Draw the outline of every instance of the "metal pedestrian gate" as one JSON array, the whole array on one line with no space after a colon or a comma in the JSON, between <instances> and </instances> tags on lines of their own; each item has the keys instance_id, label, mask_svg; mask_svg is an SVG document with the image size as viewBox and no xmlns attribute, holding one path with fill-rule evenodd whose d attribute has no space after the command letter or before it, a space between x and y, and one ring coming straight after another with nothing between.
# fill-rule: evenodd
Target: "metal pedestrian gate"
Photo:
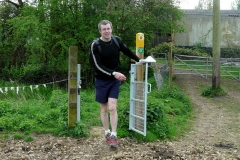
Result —
<instances>
[{"instance_id":1,"label":"metal pedestrian gate","mask_svg":"<svg viewBox=\"0 0 240 160\"><path fill-rule=\"evenodd\" d=\"M151 84L148 83L148 63L143 63L145 64L132 64L130 74L131 78L130 87L130 103L129 122L129 130L132 130L146 136L147 126L147 94L151 92ZM141 73L137 72L140 66L143 70L145 65L145 68L144 73ZM139 78L143 80L139 80L137 73L139 74L143 74L142 78Z\"/></svg>"}]
</instances>

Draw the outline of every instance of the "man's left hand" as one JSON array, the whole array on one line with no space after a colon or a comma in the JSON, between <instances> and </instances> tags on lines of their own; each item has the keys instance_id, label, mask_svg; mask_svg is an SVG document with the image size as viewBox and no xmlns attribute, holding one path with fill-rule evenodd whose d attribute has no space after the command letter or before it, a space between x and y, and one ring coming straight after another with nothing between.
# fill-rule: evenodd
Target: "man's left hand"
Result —
<instances>
[{"instance_id":1,"label":"man's left hand","mask_svg":"<svg viewBox=\"0 0 240 160\"><path fill-rule=\"evenodd\" d=\"M126 76L119 72L116 72L116 73L114 77L120 81L125 81L126 80Z\"/></svg>"}]
</instances>

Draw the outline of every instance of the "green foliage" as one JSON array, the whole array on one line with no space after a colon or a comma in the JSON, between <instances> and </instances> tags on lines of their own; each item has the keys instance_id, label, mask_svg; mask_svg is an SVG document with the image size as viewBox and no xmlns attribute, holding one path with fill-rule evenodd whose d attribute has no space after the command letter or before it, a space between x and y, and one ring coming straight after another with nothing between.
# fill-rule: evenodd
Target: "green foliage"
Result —
<instances>
[{"instance_id":1,"label":"green foliage","mask_svg":"<svg viewBox=\"0 0 240 160\"><path fill-rule=\"evenodd\" d=\"M30 142L34 140L35 139L31 136L26 136L24 140L26 142Z\"/></svg>"},{"instance_id":2,"label":"green foliage","mask_svg":"<svg viewBox=\"0 0 240 160\"><path fill-rule=\"evenodd\" d=\"M4 86L2 89L4 93L1 93L0 96L0 100L9 99L13 100L14 101L19 100L23 100L25 101L31 99L37 99L46 100L51 96L53 88L48 85L47 86L41 85L28 85L18 84L18 82L2 82L2 84L0 80L0 85L3 86ZM5 87L7 88L7 91L5 91ZM18 86L18 90L17 92L17 88Z\"/></svg>"},{"instance_id":3,"label":"green foliage","mask_svg":"<svg viewBox=\"0 0 240 160\"><path fill-rule=\"evenodd\" d=\"M234 0L231 4L231 8L235 10L240 10L240 0Z\"/></svg>"},{"instance_id":4,"label":"green foliage","mask_svg":"<svg viewBox=\"0 0 240 160\"><path fill-rule=\"evenodd\" d=\"M7 134L0 134L0 140L4 140L9 138L9 135Z\"/></svg>"},{"instance_id":5,"label":"green foliage","mask_svg":"<svg viewBox=\"0 0 240 160\"><path fill-rule=\"evenodd\" d=\"M22 134L15 134L14 133L13 138L19 140L23 139L24 135Z\"/></svg>"},{"instance_id":6,"label":"green foliage","mask_svg":"<svg viewBox=\"0 0 240 160\"><path fill-rule=\"evenodd\" d=\"M199 48L191 49L181 48L174 46L173 45L172 50L173 55L175 54L186 55L201 56L209 56L209 55L201 50L197 49ZM167 43L162 43L153 48L149 50L148 51L149 55L151 53L169 53L169 44Z\"/></svg>"},{"instance_id":7,"label":"green foliage","mask_svg":"<svg viewBox=\"0 0 240 160\"><path fill-rule=\"evenodd\" d=\"M53 90L52 92L52 96L50 98L48 102L49 107L53 109L58 108L60 106L65 106L68 102L68 95L62 90Z\"/></svg>"},{"instance_id":8,"label":"green foliage","mask_svg":"<svg viewBox=\"0 0 240 160\"><path fill-rule=\"evenodd\" d=\"M89 88L93 81L91 67L86 59L88 55L88 48L89 44L94 38L99 37L99 33L97 29L97 25L101 19L108 19L112 21L113 25L113 34L120 36L127 45L131 48L135 48L135 35L139 32L144 32L146 41L145 42L146 49L150 47L156 32L161 33L168 33L173 29L177 32L183 31L183 25L180 21L183 16L183 12L174 6L174 0L169 0L167 3L156 0L136 1L133 3L130 1L120 0L116 1L98 0L85 1L65 0L60 1L54 0L50 1L44 0L34 5L27 1L21 7L17 8L7 1L0 7L1 17L0 28L0 73L5 80L12 79L24 83L33 83L45 82L53 79L57 80L62 79L67 77L68 63L68 50L70 46L78 46L78 63L82 65L82 75L84 82L81 87ZM175 18L173 22L169 15Z\"/></svg>"},{"instance_id":9,"label":"green foliage","mask_svg":"<svg viewBox=\"0 0 240 160\"><path fill-rule=\"evenodd\" d=\"M161 138L159 139L167 139L165 138L171 139L182 134L185 130L187 126L187 121L191 116L192 111L191 104L189 100L184 94L180 92L177 86L173 85L171 91L169 89L166 85L161 88L160 92L156 92L156 91L152 94L151 99L157 99L161 105L161 110L162 110L164 114L163 119L154 124L149 128L154 128L153 132L155 131L156 134L160 134L157 136Z\"/></svg>"},{"instance_id":10,"label":"green foliage","mask_svg":"<svg viewBox=\"0 0 240 160\"><path fill-rule=\"evenodd\" d=\"M196 8L194 9L201 10L213 10L213 1L211 0L199 0L198 5L194 7Z\"/></svg>"},{"instance_id":11,"label":"green foliage","mask_svg":"<svg viewBox=\"0 0 240 160\"><path fill-rule=\"evenodd\" d=\"M206 97L210 97L211 98L219 96L223 96L227 94L222 88L214 89L212 87L208 86L208 87L203 88L201 92L201 95Z\"/></svg>"},{"instance_id":12,"label":"green foliage","mask_svg":"<svg viewBox=\"0 0 240 160\"><path fill-rule=\"evenodd\" d=\"M27 99L23 99L23 97L19 97L13 101L5 100L0 100L0 132L10 132L8 133L16 132L22 132L27 133L31 132L42 133L53 133L57 135L67 135L75 137L81 137L86 136L87 131L86 126L82 123L76 124L75 129L68 128L67 122L68 110L67 104L68 102L68 98L67 93L61 90L47 90L51 93L46 93L46 95L31 96L31 98ZM31 93L27 93L33 95L39 93L36 91L27 91ZM14 99L15 95L11 95L10 99ZM26 137L28 140L27 141L32 139ZM47 95L50 97L45 97Z\"/></svg>"},{"instance_id":13,"label":"green foliage","mask_svg":"<svg viewBox=\"0 0 240 160\"><path fill-rule=\"evenodd\" d=\"M159 98L161 98L165 100L167 101L165 102L168 102L167 98L171 98L179 101L182 102L185 107L186 107L187 111L191 111L191 103L189 99L183 94L175 84L173 84L171 90L169 90L168 86L169 85L165 83L161 90L159 90L161 91L154 94L154 95Z\"/></svg>"},{"instance_id":14,"label":"green foliage","mask_svg":"<svg viewBox=\"0 0 240 160\"><path fill-rule=\"evenodd\" d=\"M56 88L53 90L49 90L40 94L36 90L32 91L25 91L30 95L28 99L21 97L15 98L16 95L12 95L7 98L3 98L0 102L0 132L15 133L25 133L22 137L26 141L30 141L32 140L28 133L52 133L58 136L66 136L78 138L83 137L88 137L90 128L93 126L100 126L102 125L100 117L100 109L99 104L95 102L95 95L94 90L81 90L81 111L80 113L81 121L76 123L72 128L68 128L68 96L66 91ZM167 85L163 86L160 91L156 89L156 85L153 75L152 77L153 72L150 68L149 80L152 84L152 88L154 88L150 94L148 94L147 115L147 136L145 137L139 134L129 130L129 87L129 81L123 82L121 88L120 97L118 101L118 137L130 137L140 141L150 141L172 139L183 134L187 127L188 127L187 122L191 115L192 110L190 101L180 92L177 86L173 85L170 92ZM37 94L37 97L32 95Z\"/></svg>"},{"instance_id":15,"label":"green foliage","mask_svg":"<svg viewBox=\"0 0 240 160\"><path fill-rule=\"evenodd\" d=\"M191 119L192 109L191 104L188 98L182 93L180 91L176 85L172 85L172 89L170 92L167 84L161 88L160 92L159 90L154 90L148 95L147 114L147 133L146 137L143 136L135 132L129 130L129 104L127 102L126 98L124 103L119 99L118 116L118 136L123 137L131 137L140 141L154 141L159 140L172 139L175 137L181 136L185 131L189 127L187 122L190 117ZM129 87L128 84L123 84L122 87L125 92L121 94L125 94L129 95L127 91ZM149 82L152 81L152 77L149 78ZM155 86L151 88L156 88ZM153 86L155 85L153 82Z\"/></svg>"},{"instance_id":16,"label":"green foliage","mask_svg":"<svg viewBox=\"0 0 240 160\"><path fill-rule=\"evenodd\" d=\"M17 140L22 140L23 138L25 142L30 142L34 140L34 138L32 136L23 134L21 133L17 133L13 135L13 138Z\"/></svg>"},{"instance_id":17,"label":"green foliage","mask_svg":"<svg viewBox=\"0 0 240 160\"><path fill-rule=\"evenodd\" d=\"M149 124L150 122L150 124L155 122L156 121L162 121L164 119L164 115L165 113L163 109L164 104L162 103L160 103L160 105L158 100L156 101L152 101L148 103L147 116L147 120Z\"/></svg>"},{"instance_id":18,"label":"green foliage","mask_svg":"<svg viewBox=\"0 0 240 160\"><path fill-rule=\"evenodd\" d=\"M223 58L240 58L240 49L238 48L221 48L221 53L220 57Z\"/></svg>"},{"instance_id":19,"label":"green foliage","mask_svg":"<svg viewBox=\"0 0 240 160\"><path fill-rule=\"evenodd\" d=\"M81 120L80 122L76 122L76 123L73 128L69 128L67 124L68 123L62 123L62 127L61 125L59 129L55 134L58 136L67 136L77 138L86 137L89 135L86 133L90 132L88 131L89 129Z\"/></svg>"},{"instance_id":20,"label":"green foliage","mask_svg":"<svg viewBox=\"0 0 240 160\"><path fill-rule=\"evenodd\" d=\"M35 126L34 122L33 122L29 120L24 120L26 121L22 121L19 125L19 131L23 132L26 131L34 130L35 127L34 124Z\"/></svg>"}]
</instances>

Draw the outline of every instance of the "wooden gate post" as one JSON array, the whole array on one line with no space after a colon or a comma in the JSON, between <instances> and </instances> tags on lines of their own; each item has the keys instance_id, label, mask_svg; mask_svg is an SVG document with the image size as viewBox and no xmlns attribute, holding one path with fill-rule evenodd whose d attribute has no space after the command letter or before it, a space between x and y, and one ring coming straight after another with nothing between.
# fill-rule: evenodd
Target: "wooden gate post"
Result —
<instances>
[{"instance_id":1,"label":"wooden gate post","mask_svg":"<svg viewBox=\"0 0 240 160\"><path fill-rule=\"evenodd\" d=\"M68 73L68 125L69 127L73 127L77 120L77 57L78 47L76 46L70 46L69 49L69 63L68 68L69 66Z\"/></svg>"},{"instance_id":2,"label":"wooden gate post","mask_svg":"<svg viewBox=\"0 0 240 160\"><path fill-rule=\"evenodd\" d=\"M136 52L137 56L141 59L144 59L144 34L142 33L137 33L136 36ZM144 85L140 83L141 84L136 84L136 98L139 99L143 99L144 92L143 91ZM137 81L139 82L143 82L144 77L143 79L144 70L143 65L139 65L141 66L137 66ZM141 116L141 118L144 114L144 104L141 102L136 102L136 115ZM135 122L136 126L136 129L141 129L141 125L142 127L144 124L144 122L142 120L138 119L137 118Z\"/></svg>"}]
</instances>

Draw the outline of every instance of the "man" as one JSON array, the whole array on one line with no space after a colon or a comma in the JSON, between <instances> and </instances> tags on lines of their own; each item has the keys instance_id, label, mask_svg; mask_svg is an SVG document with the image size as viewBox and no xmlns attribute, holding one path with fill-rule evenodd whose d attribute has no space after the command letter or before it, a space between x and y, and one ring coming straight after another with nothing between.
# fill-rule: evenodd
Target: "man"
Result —
<instances>
[{"instance_id":1,"label":"man","mask_svg":"<svg viewBox=\"0 0 240 160\"><path fill-rule=\"evenodd\" d=\"M100 103L101 111L100 115L101 119L105 132L106 141L109 146L113 147L117 147L118 144L117 139L117 124L118 120L117 107L117 102L120 89L120 85L121 81L125 81L127 76L117 71L120 59L119 58L120 51L125 55L139 63L140 60L139 57L134 54L118 37L112 37L112 31L113 27L111 22L107 20L102 20L98 25L98 29L101 35L98 41L99 44L93 42L91 45L91 51L90 55L93 61L95 76L96 101ZM108 109L110 112L110 122L112 133L109 128ZM101 51L99 51L98 44L101 48ZM117 45L114 39L116 39L118 44Z\"/></svg>"}]
</instances>

